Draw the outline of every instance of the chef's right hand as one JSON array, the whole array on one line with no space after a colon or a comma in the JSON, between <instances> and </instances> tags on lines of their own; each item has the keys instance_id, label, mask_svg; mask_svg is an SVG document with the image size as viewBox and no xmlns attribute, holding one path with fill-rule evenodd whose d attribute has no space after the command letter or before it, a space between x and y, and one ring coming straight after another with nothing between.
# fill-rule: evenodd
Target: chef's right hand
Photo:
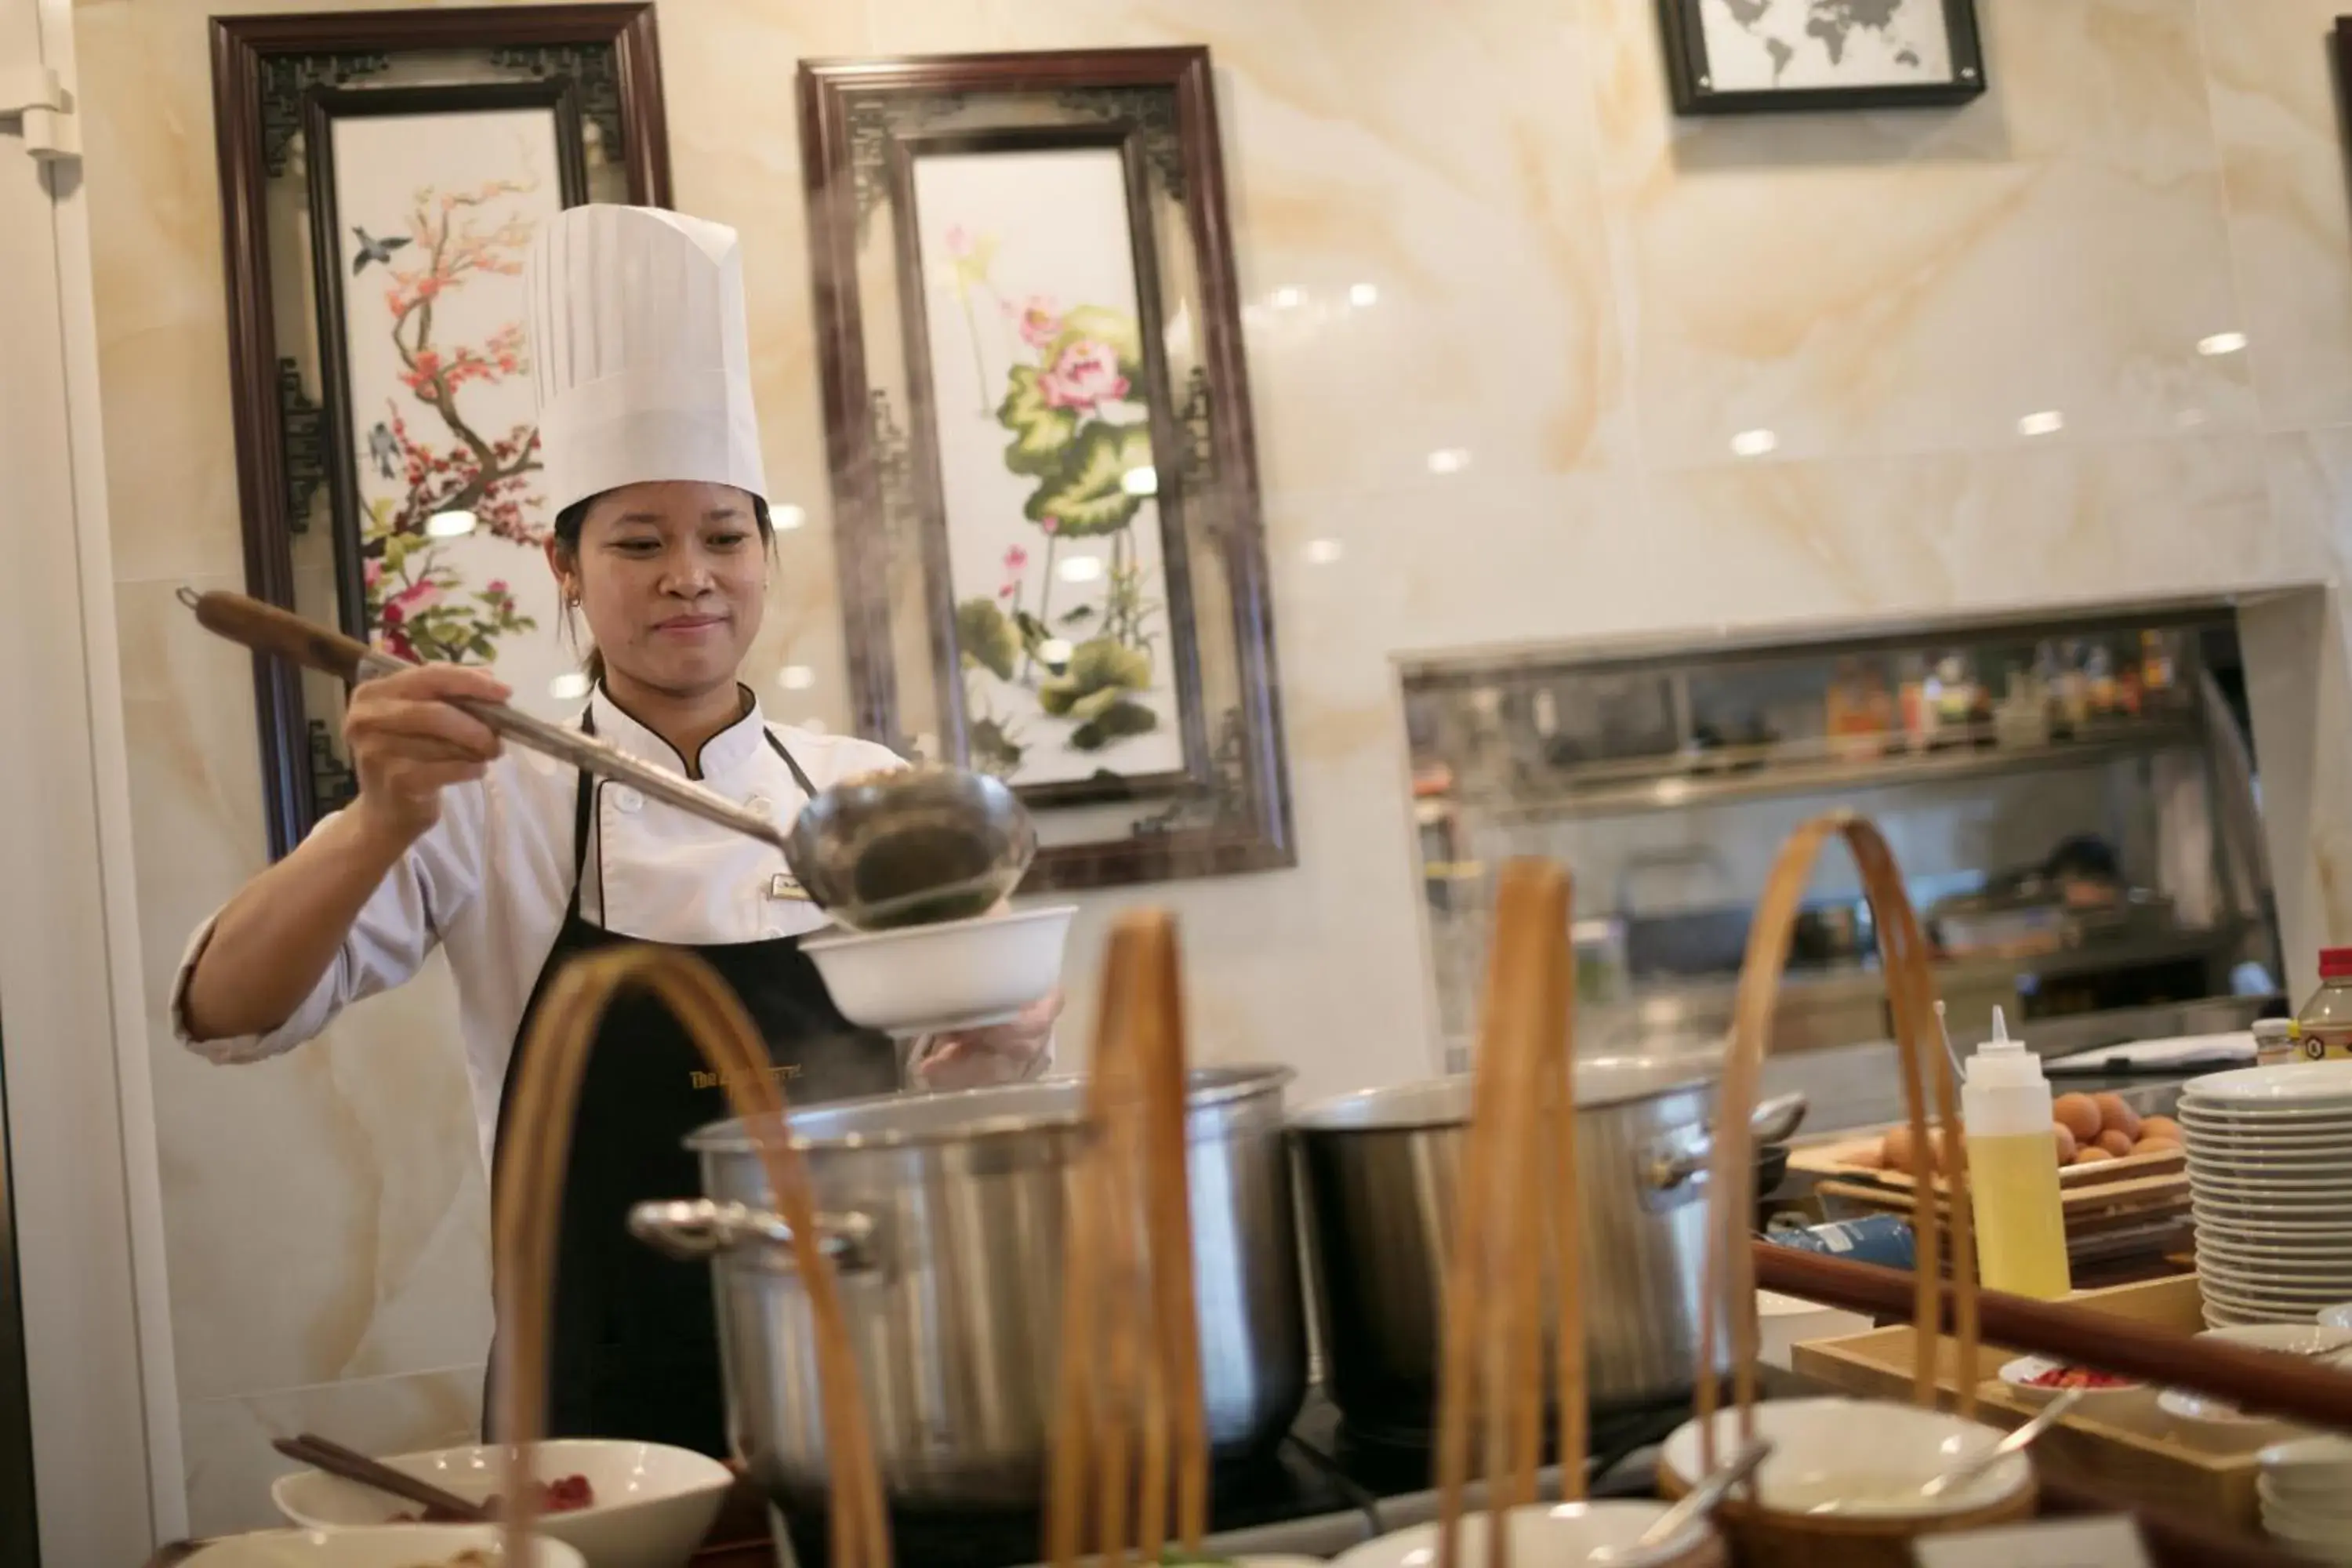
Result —
<instances>
[{"instance_id":1,"label":"chef's right hand","mask_svg":"<svg viewBox=\"0 0 2352 1568\"><path fill-rule=\"evenodd\" d=\"M359 797L351 809L371 831L405 847L438 821L444 787L479 779L500 750L500 740L488 726L453 704L455 697L504 702L512 693L486 669L437 662L362 682L354 689L345 711L343 730L358 781Z\"/></svg>"}]
</instances>

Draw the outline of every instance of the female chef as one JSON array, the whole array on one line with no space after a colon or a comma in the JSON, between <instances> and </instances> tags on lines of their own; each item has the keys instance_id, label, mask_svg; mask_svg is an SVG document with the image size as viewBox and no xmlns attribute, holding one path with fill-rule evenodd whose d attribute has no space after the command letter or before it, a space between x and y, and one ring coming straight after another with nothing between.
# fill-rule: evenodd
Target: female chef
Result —
<instances>
[{"instance_id":1,"label":"female chef","mask_svg":"<svg viewBox=\"0 0 2352 1568\"><path fill-rule=\"evenodd\" d=\"M346 1004L408 980L437 945L448 954L484 1157L496 1172L502 1105L541 995L567 959L616 942L648 940L696 951L735 989L760 1026L795 1102L894 1090L900 1082L896 1047L845 1022L797 942L826 922L793 883L779 851L498 739L448 700L509 695L488 671L438 664L359 685L344 721L359 795L234 898L194 938L173 995L174 1028L192 1047L219 1062L265 1058L318 1034ZM558 515L548 553L565 605L584 618L594 645L583 731L784 822L830 782L899 762L875 743L769 725L738 671L762 622L771 524L750 386L739 249L732 229L653 209L586 205L551 218L535 242L527 274L546 498ZM680 1139L728 1113L723 1093L665 1011L642 1001L612 1011L589 1057L565 1183L551 1367L551 1433L637 1438L726 1454L709 1270L664 1261L628 1238L624 1219L634 1202L694 1193L698 1173ZM918 1048L917 1075L933 1085L1025 1076L1045 1062L1057 995L1011 1025Z\"/></svg>"}]
</instances>

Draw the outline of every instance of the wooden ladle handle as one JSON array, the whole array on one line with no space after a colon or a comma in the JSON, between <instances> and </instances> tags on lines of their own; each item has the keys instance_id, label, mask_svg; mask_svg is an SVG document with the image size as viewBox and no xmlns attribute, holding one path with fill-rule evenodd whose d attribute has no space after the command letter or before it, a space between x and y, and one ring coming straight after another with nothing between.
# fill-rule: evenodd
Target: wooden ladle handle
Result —
<instances>
[{"instance_id":1,"label":"wooden ladle handle","mask_svg":"<svg viewBox=\"0 0 2352 1568\"><path fill-rule=\"evenodd\" d=\"M392 661L366 645L285 609L240 594L220 591L200 593L183 587L177 595L207 630L257 652L280 657L302 667L354 682Z\"/></svg>"}]
</instances>

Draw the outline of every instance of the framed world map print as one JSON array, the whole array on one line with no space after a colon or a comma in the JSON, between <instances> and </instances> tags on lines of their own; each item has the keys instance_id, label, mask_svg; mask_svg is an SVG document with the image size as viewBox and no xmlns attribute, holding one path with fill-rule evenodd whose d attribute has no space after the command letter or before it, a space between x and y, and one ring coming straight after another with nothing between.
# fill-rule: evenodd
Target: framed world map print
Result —
<instances>
[{"instance_id":1,"label":"framed world map print","mask_svg":"<svg viewBox=\"0 0 2352 1568\"><path fill-rule=\"evenodd\" d=\"M1984 92L1986 74L1972 0L1658 0L1675 110L1683 114L1891 108L1955 104Z\"/></svg>"}]
</instances>

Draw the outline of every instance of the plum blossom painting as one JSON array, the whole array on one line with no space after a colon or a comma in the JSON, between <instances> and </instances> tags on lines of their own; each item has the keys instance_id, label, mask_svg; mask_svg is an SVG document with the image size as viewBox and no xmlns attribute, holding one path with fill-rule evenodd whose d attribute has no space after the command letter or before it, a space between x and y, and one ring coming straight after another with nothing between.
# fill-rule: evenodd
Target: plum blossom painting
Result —
<instances>
[{"instance_id":1,"label":"plum blossom painting","mask_svg":"<svg viewBox=\"0 0 2352 1568\"><path fill-rule=\"evenodd\" d=\"M215 16L210 25L214 126L219 162L231 398L247 592L406 658L492 665L517 688L517 701L549 716L576 707L580 651L566 639L540 542L553 521L543 502L519 268L536 227L559 208L592 200L667 206L669 180L654 0L592 5L419 7ZM343 682L257 657L254 684L269 850L284 855L356 789L341 728Z\"/></svg>"},{"instance_id":2,"label":"plum blossom painting","mask_svg":"<svg viewBox=\"0 0 2352 1568\"><path fill-rule=\"evenodd\" d=\"M561 610L542 552L551 524L536 482L541 468L523 326L522 262L537 224L566 205L557 102L421 112L414 93L351 94L367 111L331 114L315 177L330 198L318 208L321 273L332 302L330 391L346 485L336 499L346 534L344 616L378 646L404 658L495 666L520 705L551 714L576 706L578 654L560 637Z\"/></svg>"},{"instance_id":3,"label":"plum blossom painting","mask_svg":"<svg viewBox=\"0 0 2352 1568\"><path fill-rule=\"evenodd\" d=\"M1031 794L1087 781L1125 790L1186 770L1185 737L1169 605L1171 564L1162 527L1136 258L1129 238L1128 169L1118 145L922 153L910 161L929 377L929 405L969 759Z\"/></svg>"}]
</instances>

